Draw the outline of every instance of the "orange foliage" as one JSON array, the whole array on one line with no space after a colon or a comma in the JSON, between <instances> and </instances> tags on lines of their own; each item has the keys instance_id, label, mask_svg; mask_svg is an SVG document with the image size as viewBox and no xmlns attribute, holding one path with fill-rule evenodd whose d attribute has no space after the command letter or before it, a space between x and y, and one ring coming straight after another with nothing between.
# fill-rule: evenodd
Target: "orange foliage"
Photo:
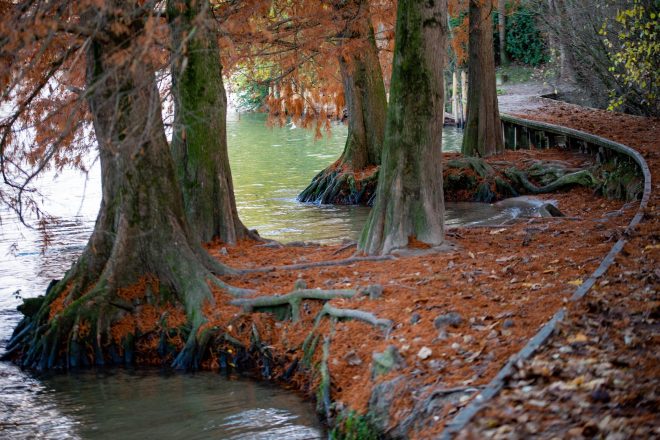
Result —
<instances>
[{"instance_id":1,"label":"orange foliage","mask_svg":"<svg viewBox=\"0 0 660 440\"><path fill-rule=\"evenodd\" d=\"M250 81L269 85L269 94L266 104L272 123L284 124L290 116L298 126L315 129L317 136L321 136L321 130L330 128L326 117L333 116L338 117L346 104L339 69L339 57L348 58L359 55L367 43L368 36L358 31L361 22L371 22L375 30L375 36L382 54L391 53L396 5L394 0L352 0L341 5L320 0L284 1L264 2L253 0L234 5L220 6L220 25L225 36L221 40L223 63L228 70L237 75L242 75ZM388 55L383 55L384 67L387 65ZM384 68L386 78L390 69Z\"/></svg>"}]
</instances>

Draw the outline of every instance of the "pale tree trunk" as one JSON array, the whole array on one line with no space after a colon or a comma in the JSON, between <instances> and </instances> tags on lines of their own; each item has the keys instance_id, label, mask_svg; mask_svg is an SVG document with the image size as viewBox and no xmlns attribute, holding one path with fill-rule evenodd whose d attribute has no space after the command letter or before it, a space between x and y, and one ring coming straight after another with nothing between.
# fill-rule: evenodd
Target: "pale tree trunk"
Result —
<instances>
[{"instance_id":1,"label":"pale tree trunk","mask_svg":"<svg viewBox=\"0 0 660 440\"><path fill-rule=\"evenodd\" d=\"M462 126L464 126L467 112L468 92L468 88L467 75L466 70L461 70L461 112L462 112L461 116L461 120Z\"/></svg>"},{"instance_id":2,"label":"pale tree trunk","mask_svg":"<svg viewBox=\"0 0 660 440\"><path fill-rule=\"evenodd\" d=\"M379 165L381 158L387 108L386 93L373 29L371 25L367 0L353 0L341 8L350 21L358 13L357 20L342 37L348 39L358 39L364 42L359 51L352 49L338 57L348 112L348 133L344 150L339 160L316 175L310 184L298 197L301 202L314 202L324 204L367 204L375 188L376 176L372 175L362 181L356 180L355 172Z\"/></svg>"},{"instance_id":3,"label":"pale tree trunk","mask_svg":"<svg viewBox=\"0 0 660 440\"><path fill-rule=\"evenodd\" d=\"M211 27L210 3L206 1L188 0L168 0L167 8L174 51L171 67L175 111L173 136L171 146L184 199L184 207L191 229L199 241L207 242L215 238L231 244L246 237L257 238L255 234L247 229L240 220L237 211L227 148L226 123L227 101L222 75L217 39Z\"/></svg>"},{"instance_id":4,"label":"pale tree trunk","mask_svg":"<svg viewBox=\"0 0 660 440\"><path fill-rule=\"evenodd\" d=\"M456 69L452 73L452 113L455 121L457 125L460 125L459 116L459 108L458 87L458 75Z\"/></svg>"},{"instance_id":5,"label":"pale tree trunk","mask_svg":"<svg viewBox=\"0 0 660 440\"><path fill-rule=\"evenodd\" d=\"M136 41L134 33L144 29L141 19L130 21L135 12L135 4L116 1L113 8L88 10L81 18L93 24L104 23L89 44L87 54L87 97L100 152L102 175L102 202L93 233L82 255L61 281L50 288L37 312L26 316L9 343L18 362L26 367L40 369L63 368L121 362L134 363L135 348L145 321L141 315L146 306L158 310L180 311L187 319L186 330L168 328L167 321L150 323L161 333L148 336L159 338L174 330L182 332L187 339L185 346L171 347L169 355L181 350L172 365L179 368L189 368L197 361L197 330L204 321L201 305L214 302L208 283L215 275L235 272L211 259L189 229L162 120L160 95L156 83L154 67L142 57L145 49L125 42ZM120 340L113 336L113 329L118 322L127 323ZM131 25L114 27L115 21Z\"/></svg>"},{"instance_id":6,"label":"pale tree trunk","mask_svg":"<svg viewBox=\"0 0 660 440\"><path fill-rule=\"evenodd\" d=\"M498 0L498 32L499 36L500 56L500 64L505 67L508 63L506 52L506 0Z\"/></svg>"},{"instance_id":7,"label":"pale tree trunk","mask_svg":"<svg viewBox=\"0 0 660 440\"><path fill-rule=\"evenodd\" d=\"M444 113L443 78L447 33L447 5L446 0L432 2L419 0L400 0L398 4L394 60L383 155L381 163L376 201L363 230L358 249L368 254L385 254L407 246L412 238L432 246L440 245L444 238L444 206L442 180L442 157L441 144Z\"/></svg>"},{"instance_id":8,"label":"pale tree trunk","mask_svg":"<svg viewBox=\"0 0 660 440\"><path fill-rule=\"evenodd\" d=\"M493 47L492 18L492 8L488 0L469 0L469 27L468 92L467 115L462 147L463 155L485 157L500 153L504 150L501 125L498 108Z\"/></svg>"},{"instance_id":9,"label":"pale tree trunk","mask_svg":"<svg viewBox=\"0 0 660 440\"><path fill-rule=\"evenodd\" d=\"M564 38L557 38L554 32L551 32L549 36L551 47L555 48L558 52L558 59L560 67L559 78L565 82L575 82L575 71L573 67L573 61L571 55L571 51L567 48L566 39ZM551 14L557 17L566 13L562 0L548 0L548 7Z\"/></svg>"}]
</instances>

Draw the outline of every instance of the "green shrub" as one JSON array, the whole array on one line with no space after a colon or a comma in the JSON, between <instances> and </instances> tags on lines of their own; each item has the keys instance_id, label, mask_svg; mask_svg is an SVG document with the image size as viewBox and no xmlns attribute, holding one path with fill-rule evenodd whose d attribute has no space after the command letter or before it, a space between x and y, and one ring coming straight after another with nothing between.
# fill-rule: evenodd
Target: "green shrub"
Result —
<instances>
[{"instance_id":1,"label":"green shrub","mask_svg":"<svg viewBox=\"0 0 660 440\"><path fill-rule=\"evenodd\" d=\"M536 14L522 5L511 15L507 17L506 28L506 50L509 57L525 64L537 66L548 60L544 38L536 25ZM494 17L494 22L497 23L497 17ZM498 41L497 34L494 41Z\"/></svg>"}]
</instances>

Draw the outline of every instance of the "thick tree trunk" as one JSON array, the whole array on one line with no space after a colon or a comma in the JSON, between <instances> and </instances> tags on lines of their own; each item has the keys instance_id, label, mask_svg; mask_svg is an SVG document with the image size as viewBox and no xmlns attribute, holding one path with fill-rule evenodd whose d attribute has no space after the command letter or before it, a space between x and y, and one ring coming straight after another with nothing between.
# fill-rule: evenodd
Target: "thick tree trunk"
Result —
<instances>
[{"instance_id":1,"label":"thick tree trunk","mask_svg":"<svg viewBox=\"0 0 660 440\"><path fill-rule=\"evenodd\" d=\"M500 64L505 67L508 63L506 52L506 0L498 0L498 31L499 37L500 59Z\"/></svg>"},{"instance_id":2,"label":"thick tree trunk","mask_svg":"<svg viewBox=\"0 0 660 440\"><path fill-rule=\"evenodd\" d=\"M555 32L549 32L549 38L551 47L558 51L558 59L560 66L560 70L559 77L561 81L573 83L575 80L575 71L571 54L571 50L567 47L566 38L558 38ZM566 14L562 1L556 0L548 0L548 7L549 11L552 16L559 17Z\"/></svg>"},{"instance_id":3,"label":"thick tree trunk","mask_svg":"<svg viewBox=\"0 0 660 440\"><path fill-rule=\"evenodd\" d=\"M340 57L340 67L348 111L349 123L347 141L340 161L355 170L364 169L371 166L380 164L385 127L387 108L386 94L373 30L366 16L363 30L368 37L368 41L362 53L353 53Z\"/></svg>"},{"instance_id":4,"label":"thick tree trunk","mask_svg":"<svg viewBox=\"0 0 660 440\"><path fill-rule=\"evenodd\" d=\"M492 19L492 9L489 2L481 0L469 0L469 27L468 94L467 115L462 147L463 155L485 157L495 154L500 153L504 150L501 124L499 115L496 85L493 46Z\"/></svg>"},{"instance_id":5,"label":"thick tree trunk","mask_svg":"<svg viewBox=\"0 0 660 440\"><path fill-rule=\"evenodd\" d=\"M134 362L134 345L163 340L173 331L187 339L186 345L154 344L152 355L156 357L156 345L161 356L183 349L173 364L185 369L192 365L197 347L196 331L205 320L201 311L204 301L214 301L208 283L213 275L233 272L209 257L188 228L173 163L162 122L160 96L156 85L154 67L142 57L144 48L132 46L133 32L140 32L144 23L128 19L134 11L126 3L118 2L111 15L102 15L106 10L94 10L89 16L107 24L90 43L87 55L87 93L101 159L103 193L101 205L94 231L83 254L62 280L49 289L37 313L25 317L9 344L23 366L40 369L61 368L118 362ZM168 323L170 317L179 313L184 323ZM130 25L112 27L115 20Z\"/></svg>"},{"instance_id":6,"label":"thick tree trunk","mask_svg":"<svg viewBox=\"0 0 660 440\"><path fill-rule=\"evenodd\" d=\"M192 0L168 0L168 15L174 51L171 71L175 106L174 129L171 146L177 173L183 194L185 211L192 231L200 241L210 241L215 238L233 244L240 239L248 237L257 238L242 223L238 216L227 149L226 122L227 103L217 40L213 31L209 27L211 20L209 2Z\"/></svg>"},{"instance_id":7,"label":"thick tree trunk","mask_svg":"<svg viewBox=\"0 0 660 440\"><path fill-rule=\"evenodd\" d=\"M364 40L358 52L354 47L339 57L340 68L348 112L348 134L344 150L338 161L319 173L299 196L300 201L327 204L367 204L375 190L376 176L368 173L366 179L360 179L359 172L380 165L387 108L386 94L373 29L371 25L366 0L356 0L343 7L348 16L359 14L354 26L350 27L345 38Z\"/></svg>"},{"instance_id":8,"label":"thick tree trunk","mask_svg":"<svg viewBox=\"0 0 660 440\"><path fill-rule=\"evenodd\" d=\"M432 246L441 244L444 237L443 223L444 207L442 180L441 145L444 114L443 75L447 29L447 0L431 2L419 0L400 0L398 4L395 49L391 88L383 155L379 177L376 201L365 226L359 244L359 249L368 254L385 254L408 245L412 238Z\"/></svg>"}]
</instances>

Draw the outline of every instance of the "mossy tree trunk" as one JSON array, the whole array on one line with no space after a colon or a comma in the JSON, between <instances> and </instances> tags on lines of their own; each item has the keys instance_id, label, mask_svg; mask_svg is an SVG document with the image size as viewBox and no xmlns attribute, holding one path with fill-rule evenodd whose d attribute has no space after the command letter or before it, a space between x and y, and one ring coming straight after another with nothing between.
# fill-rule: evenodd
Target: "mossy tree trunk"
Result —
<instances>
[{"instance_id":1,"label":"mossy tree trunk","mask_svg":"<svg viewBox=\"0 0 660 440\"><path fill-rule=\"evenodd\" d=\"M350 50L339 58L340 67L348 111L348 136L340 162L356 170L364 169L370 166L380 165L387 109L386 93L373 30L368 13L362 13L349 38L366 40L359 50ZM354 2L354 8L368 8L367 0L359 0Z\"/></svg>"},{"instance_id":2,"label":"mossy tree trunk","mask_svg":"<svg viewBox=\"0 0 660 440\"><path fill-rule=\"evenodd\" d=\"M338 57L348 112L348 134L344 150L338 161L319 173L299 196L299 200L306 202L349 204L366 204L372 191L365 191L361 184L367 185L371 182L351 182L347 176L380 164L385 127L387 104L385 88L373 29L370 20L367 0L351 0L341 7L342 14L346 16L347 28L340 38L345 39L346 50ZM360 45L350 44L359 41Z\"/></svg>"},{"instance_id":3,"label":"mossy tree trunk","mask_svg":"<svg viewBox=\"0 0 660 440\"><path fill-rule=\"evenodd\" d=\"M214 237L231 244L242 238L257 236L244 226L238 216L228 155L226 127L227 99L222 77L217 38L213 30L209 2L196 0L168 0L167 9L174 51L171 66L173 92L175 108L173 136L171 146L177 173L184 199L184 206L192 232L201 241L211 241Z\"/></svg>"},{"instance_id":4,"label":"mossy tree trunk","mask_svg":"<svg viewBox=\"0 0 660 440\"><path fill-rule=\"evenodd\" d=\"M447 4L445 0L431 2L419 0L400 0L398 4L395 47L392 78L383 155L380 168L376 201L363 230L358 248L368 254L386 254L396 249L406 247L411 237L432 246L442 244L444 207L442 182L441 143L444 114L443 75L447 29Z\"/></svg>"},{"instance_id":5,"label":"mossy tree trunk","mask_svg":"<svg viewBox=\"0 0 660 440\"><path fill-rule=\"evenodd\" d=\"M490 1L478 0L469 0L468 92L467 115L462 146L463 154L469 156L487 157L504 151L501 122L499 115L496 84L493 44L492 19L492 5Z\"/></svg>"},{"instance_id":6,"label":"mossy tree trunk","mask_svg":"<svg viewBox=\"0 0 660 440\"><path fill-rule=\"evenodd\" d=\"M63 368L112 362L132 362L136 340L141 332L151 331L157 326L140 321L146 309L180 311L187 321L187 341L174 362L175 367L186 368L192 366L197 345L195 332L203 322L202 303L214 300L207 282L216 274L232 273L231 269L211 260L189 229L162 120L160 95L156 85L154 66L143 58L145 48L137 46L135 36L144 30L144 22L136 12L136 4L116 1L112 8L93 9L80 17L83 21L88 17L103 25L89 43L87 54L87 96L100 153L102 174L102 202L93 233L84 252L62 280L50 288L39 310L20 324L9 344L22 366L40 369ZM119 341L112 336L112 329L120 321L126 324ZM162 322L166 317L156 315L153 321ZM129 294L141 284L138 294Z\"/></svg>"}]
</instances>

